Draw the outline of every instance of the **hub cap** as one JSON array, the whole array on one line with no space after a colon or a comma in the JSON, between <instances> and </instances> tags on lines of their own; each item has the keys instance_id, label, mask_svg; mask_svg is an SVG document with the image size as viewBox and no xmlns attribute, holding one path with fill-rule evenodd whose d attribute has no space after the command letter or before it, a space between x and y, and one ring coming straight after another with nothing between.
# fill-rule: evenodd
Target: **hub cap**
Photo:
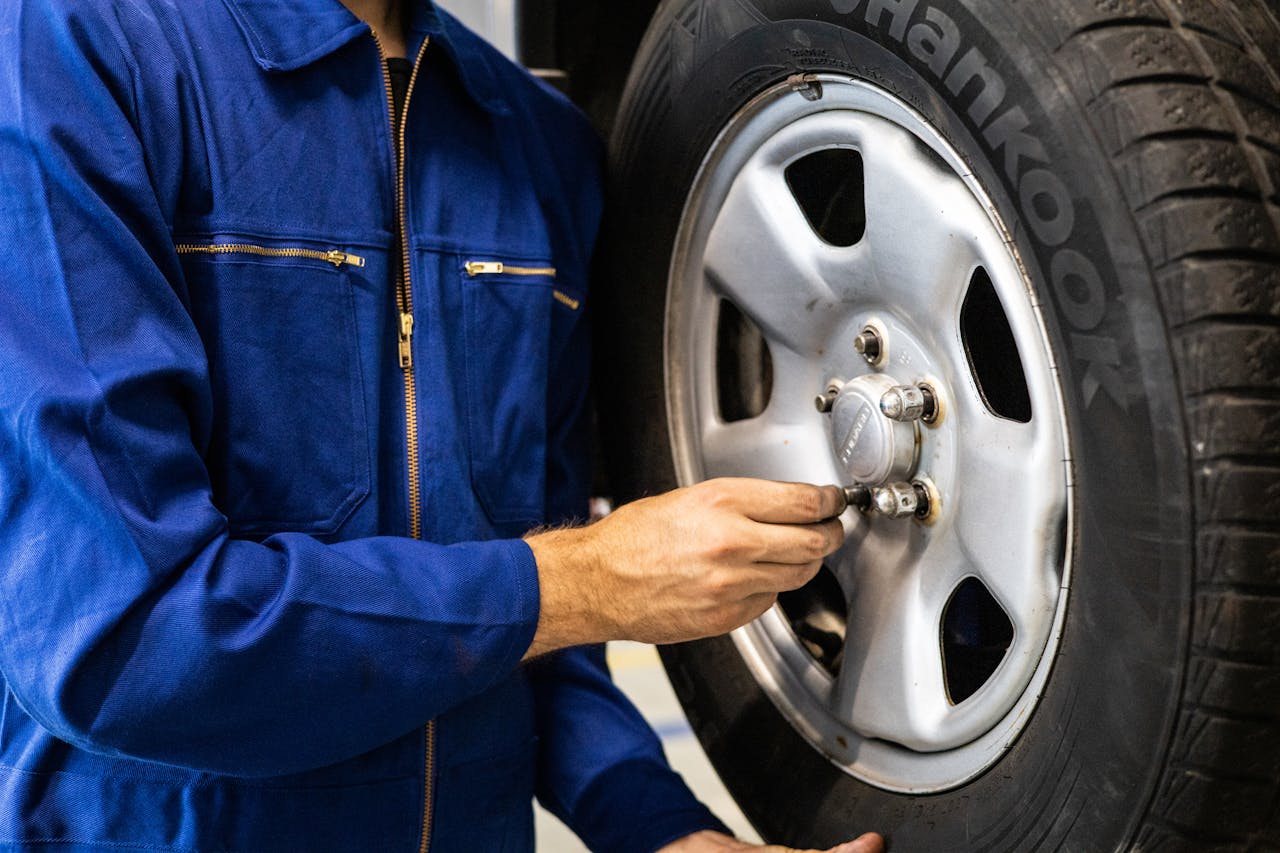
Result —
<instances>
[{"instance_id":1,"label":"hub cap","mask_svg":"<svg viewBox=\"0 0 1280 853\"><path fill-rule=\"evenodd\" d=\"M833 405L830 434L834 456L847 473L847 482L866 484L880 484L910 476L915 466L918 438L915 424L891 420L883 415L880 408L880 399L897 385L881 373L860 376L844 384Z\"/></svg>"},{"instance_id":2,"label":"hub cap","mask_svg":"<svg viewBox=\"0 0 1280 853\"><path fill-rule=\"evenodd\" d=\"M962 784L998 759L1024 725L1048 676L1069 586L1069 455L1060 389L1038 307L1006 229L969 167L923 118L895 97L862 82L825 76L816 101L783 85L760 96L733 119L711 148L687 201L673 262L667 310L668 409L678 475L684 484L722 475L867 486L889 507L897 497L929 496L927 518L850 509L843 516L848 540L815 581L733 636L759 684L796 729L845 771L891 791L932 792Z\"/></svg>"}]
</instances>

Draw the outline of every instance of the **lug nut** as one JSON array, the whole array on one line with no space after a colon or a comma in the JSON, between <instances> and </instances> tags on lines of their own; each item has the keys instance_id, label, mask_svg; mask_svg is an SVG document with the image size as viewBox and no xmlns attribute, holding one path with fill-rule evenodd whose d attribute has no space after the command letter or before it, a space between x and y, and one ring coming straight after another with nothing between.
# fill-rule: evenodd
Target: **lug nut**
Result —
<instances>
[{"instance_id":1,"label":"lug nut","mask_svg":"<svg viewBox=\"0 0 1280 853\"><path fill-rule=\"evenodd\" d=\"M880 400L880 407L883 414L892 420L905 422L919 420L930 423L937 419L937 400L932 388L925 384L913 386L896 386L885 393Z\"/></svg>"},{"instance_id":2,"label":"lug nut","mask_svg":"<svg viewBox=\"0 0 1280 853\"><path fill-rule=\"evenodd\" d=\"M873 326L866 326L854 340L854 349L869 363L873 365L880 363L884 351L883 342L879 332Z\"/></svg>"},{"instance_id":3,"label":"lug nut","mask_svg":"<svg viewBox=\"0 0 1280 853\"><path fill-rule=\"evenodd\" d=\"M918 507L919 499L916 491L910 483L893 483L872 490L872 505L877 513L888 518L907 518L915 515Z\"/></svg>"},{"instance_id":4,"label":"lug nut","mask_svg":"<svg viewBox=\"0 0 1280 853\"><path fill-rule=\"evenodd\" d=\"M871 488L859 485L845 488L846 500L849 506L854 506L865 512L873 512L884 517L894 519L903 519L913 517L922 520L928 519L932 510L929 488L921 480L908 483L904 482L892 483L881 487Z\"/></svg>"}]
</instances>

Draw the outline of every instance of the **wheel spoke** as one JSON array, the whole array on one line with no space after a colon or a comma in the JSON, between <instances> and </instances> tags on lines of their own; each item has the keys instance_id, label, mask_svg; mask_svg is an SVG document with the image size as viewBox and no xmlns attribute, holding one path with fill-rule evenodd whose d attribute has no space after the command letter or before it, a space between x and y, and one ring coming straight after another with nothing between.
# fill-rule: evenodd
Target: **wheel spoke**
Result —
<instances>
[{"instance_id":1,"label":"wheel spoke","mask_svg":"<svg viewBox=\"0 0 1280 853\"><path fill-rule=\"evenodd\" d=\"M768 416L780 423L821 424L825 429L826 421L814 407L814 398L824 390L827 377L823 376L821 363L816 360L804 358L790 349L776 347L771 349L773 377ZM815 450L824 450L829 444Z\"/></svg>"},{"instance_id":2,"label":"wheel spoke","mask_svg":"<svg viewBox=\"0 0 1280 853\"><path fill-rule=\"evenodd\" d=\"M865 736L889 740L913 748L926 748L937 739L937 723L947 716L948 706L939 650L937 622L934 613L940 606L924 598L911 567L916 555L888 536L871 533L860 543L857 552L844 559L858 563L851 572L847 566L839 572L851 597L842 665L831 695L832 712Z\"/></svg>"},{"instance_id":3,"label":"wheel spoke","mask_svg":"<svg viewBox=\"0 0 1280 853\"><path fill-rule=\"evenodd\" d=\"M908 132L882 121L867 121L859 125L859 142L865 165L866 241L877 279L895 295L895 303L921 308L912 318L939 336L954 337L961 304L974 266L980 262L975 232L987 223L986 213L959 179L924 154L924 145Z\"/></svg>"},{"instance_id":4,"label":"wheel spoke","mask_svg":"<svg viewBox=\"0 0 1280 853\"><path fill-rule=\"evenodd\" d=\"M959 449L955 483L948 498L951 508L951 521L940 533L940 549L951 539L952 553L940 563L952 566L957 573L977 575L1000 603L1020 634L1039 633L1057 595L1057 568L1061 560L1060 527L1065 490L1065 471L1057 443L1042 420L1024 424L996 417L975 407L968 413L970 422L961 428L965 438ZM950 577L947 583L958 582L959 577Z\"/></svg>"},{"instance_id":5,"label":"wheel spoke","mask_svg":"<svg viewBox=\"0 0 1280 853\"><path fill-rule=\"evenodd\" d=\"M729 192L709 236L704 256L705 268L714 287L754 321L768 340L810 355L839 318L838 313L826 309L835 302L823 275L824 257L836 250L823 244L813 232L786 185L781 170L759 162L744 169Z\"/></svg>"},{"instance_id":6,"label":"wheel spoke","mask_svg":"<svg viewBox=\"0 0 1280 853\"><path fill-rule=\"evenodd\" d=\"M808 424L780 423L766 416L731 423L713 422L705 427L702 436L703 477L749 476L775 480L822 483L835 482L835 469L825 448L826 440L819 421L812 418Z\"/></svg>"}]
</instances>

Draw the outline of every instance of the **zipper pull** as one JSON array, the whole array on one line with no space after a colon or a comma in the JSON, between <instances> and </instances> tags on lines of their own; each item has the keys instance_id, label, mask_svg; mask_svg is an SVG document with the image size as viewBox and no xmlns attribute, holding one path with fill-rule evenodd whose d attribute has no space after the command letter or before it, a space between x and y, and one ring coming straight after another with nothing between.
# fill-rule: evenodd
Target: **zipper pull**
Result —
<instances>
[{"instance_id":1,"label":"zipper pull","mask_svg":"<svg viewBox=\"0 0 1280 853\"><path fill-rule=\"evenodd\" d=\"M500 262L484 261L470 261L465 264L466 273L472 277L483 274L501 274L504 270L504 264Z\"/></svg>"},{"instance_id":2,"label":"zipper pull","mask_svg":"<svg viewBox=\"0 0 1280 853\"><path fill-rule=\"evenodd\" d=\"M361 256L347 253L334 249L327 252L327 260L336 267L340 267L344 264L360 267L365 267L365 259Z\"/></svg>"},{"instance_id":3,"label":"zipper pull","mask_svg":"<svg viewBox=\"0 0 1280 853\"><path fill-rule=\"evenodd\" d=\"M411 313L401 313L398 349L399 353L399 364L401 368L408 369L412 367L412 340L414 320Z\"/></svg>"}]
</instances>

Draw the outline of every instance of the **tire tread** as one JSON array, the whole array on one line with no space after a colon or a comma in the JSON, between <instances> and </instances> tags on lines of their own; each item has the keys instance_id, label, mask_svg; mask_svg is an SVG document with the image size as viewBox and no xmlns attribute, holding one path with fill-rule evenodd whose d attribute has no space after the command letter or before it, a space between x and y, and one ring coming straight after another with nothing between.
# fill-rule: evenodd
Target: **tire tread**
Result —
<instances>
[{"instance_id":1,"label":"tire tread","mask_svg":"<svg viewBox=\"0 0 1280 853\"><path fill-rule=\"evenodd\" d=\"M1155 851L1271 849L1280 832L1280 646L1280 418L1280 62L1280 17L1261 0L1115 0L1093 3L1059 1L1059 59L1112 162L1156 276L1184 401L1195 510L1195 597L1182 701L1168 755L1134 848Z\"/></svg>"}]
</instances>

